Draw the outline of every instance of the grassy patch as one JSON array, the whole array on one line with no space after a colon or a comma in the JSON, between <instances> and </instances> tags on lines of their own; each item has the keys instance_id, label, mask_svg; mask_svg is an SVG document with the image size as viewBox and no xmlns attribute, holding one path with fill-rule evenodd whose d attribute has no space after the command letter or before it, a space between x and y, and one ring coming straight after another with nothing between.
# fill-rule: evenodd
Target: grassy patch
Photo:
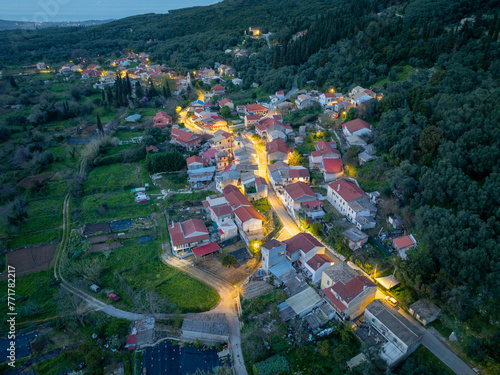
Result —
<instances>
[{"instance_id":1,"label":"grassy patch","mask_svg":"<svg viewBox=\"0 0 500 375\"><path fill-rule=\"evenodd\" d=\"M106 192L117 191L128 191L133 188L138 187L143 187L145 183L149 183L152 192L155 188L145 168L142 167L142 163L134 164L126 164L118 163L113 165L102 166L95 168L88 174L88 178L84 186L86 194ZM133 194L130 195L133 201Z\"/></svg>"},{"instance_id":2,"label":"grassy patch","mask_svg":"<svg viewBox=\"0 0 500 375\"><path fill-rule=\"evenodd\" d=\"M267 199L263 198L258 200L252 201L252 203L257 212L266 217L269 219L269 215L271 211L271 207Z\"/></svg>"},{"instance_id":3,"label":"grassy patch","mask_svg":"<svg viewBox=\"0 0 500 375\"><path fill-rule=\"evenodd\" d=\"M52 198L47 197L42 200L31 201L28 205L28 218L21 230L22 233L32 232L47 229L59 227L62 223L62 210L63 196Z\"/></svg>"},{"instance_id":4,"label":"grassy patch","mask_svg":"<svg viewBox=\"0 0 500 375\"><path fill-rule=\"evenodd\" d=\"M454 372L426 348L421 344L408 358L407 360L400 365L395 369L395 373L399 375L403 375L407 372L402 372L402 368L404 365L410 358L414 361L419 365L424 365L432 374L447 375L454 375Z\"/></svg>"},{"instance_id":5,"label":"grassy patch","mask_svg":"<svg viewBox=\"0 0 500 375\"><path fill-rule=\"evenodd\" d=\"M391 293L399 300L403 302L406 306L409 306L414 303L417 299L412 289L408 287L406 287L401 284L399 284L399 285L392 289L391 288Z\"/></svg>"},{"instance_id":6,"label":"grassy patch","mask_svg":"<svg viewBox=\"0 0 500 375\"><path fill-rule=\"evenodd\" d=\"M16 309L19 321L34 320L39 320L55 316L57 313L57 309L54 297L58 290L58 287L48 286L53 279L53 270L49 269L44 271L16 278ZM0 301L0 312L2 316L6 316L7 310L7 289L8 285L7 281L0 281L0 290L2 291ZM0 328L5 329L5 323L2 321Z\"/></svg>"},{"instance_id":7,"label":"grassy patch","mask_svg":"<svg viewBox=\"0 0 500 375\"><path fill-rule=\"evenodd\" d=\"M125 247L114 251L106 261L107 268L102 278L103 288L111 288L123 298L118 302L117 307L129 308L133 306L132 298L126 285L135 291L146 290L154 290L161 296L176 304L179 312L199 312L208 310L217 303L219 297L214 289L169 266L162 263L159 257L160 246L158 241L145 244L138 245L136 240L124 240Z\"/></svg>"},{"instance_id":8,"label":"grassy patch","mask_svg":"<svg viewBox=\"0 0 500 375\"><path fill-rule=\"evenodd\" d=\"M427 327L432 327L436 329L443 337L448 338L449 336L453 331L453 329L452 329L446 325L439 319L436 320L428 324Z\"/></svg>"},{"instance_id":9,"label":"grassy patch","mask_svg":"<svg viewBox=\"0 0 500 375\"><path fill-rule=\"evenodd\" d=\"M60 232L59 228L55 230L50 230L39 232L21 235L15 236L11 238L11 239L7 241L7 245L10 249L14 249L25 246L32 245L47 243L54 241L59 239Z\"/></svg>"},{"instance_id":10,"label":"grassy patch","mask_svg":"<svg viewBox=\"0 0 500 375\"><path fill-rule=\"evenodd\" d=\"M168 190L179 190L185 188L187 184L187 174L184 172L180 172L178 173L168 174L162 175L161 179L157 180L157 182L163 189Z\"/></svg>"},{"instance_id":11,"label":"grassy patch","mask_svg":"<svg viewBox=\"0 0 500 375\"><path fill-rule=\"evenodd\" d=\"M398 73L395 82L407 80L410 74L415 71L415 68L414 68L409 65L405 65L402 69L402 71ZM386 84L390 83L392 81L387 77L386 77L375 82L372 86L373 87L379 87L381 88Z\"/></svg>"},{"instance_id":12,"label":"grassy patch","mask_svg":"<svg viewBox=\"0 0 500 375\"><path fill-rule=\"evenodd\" d=\"M93 223L114 220L118 220L130 218L147 216L156 211L157 207L152 200L142 203L135 203L133 194L129 192L123 192L119 193L105 193L86 196L80 200L80 205L85 223Z\"/></svg>"}]
</instances>

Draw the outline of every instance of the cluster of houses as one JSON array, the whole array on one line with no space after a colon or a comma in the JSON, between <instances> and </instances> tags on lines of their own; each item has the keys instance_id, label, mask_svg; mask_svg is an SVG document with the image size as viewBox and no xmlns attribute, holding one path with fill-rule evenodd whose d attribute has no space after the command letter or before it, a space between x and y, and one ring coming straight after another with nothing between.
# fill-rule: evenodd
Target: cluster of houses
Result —
<instances>
[{"instance_id":1,"label":"cluster of houses","mask_svg":"<svg viewBox=\"0 0 500 375\"><path fill-rule=\"evenodd\" d=\"M264 236L263 224L265 220L255 209L246 196L235 185L228 185L223 190L222 196L213 195L209 196L202 203L205 209L213 223L213 227L216 228L215 235L211 236L204 221L199 219L190 219L184 222L170 224L168 228L170 234L172 250L174 255L183 258L193 254L197 257L206 255L221 250L216 240L225 241L238 236L248 244L253 240L261 240ZM263 178L257 177L257 184L264 187L267 193L267 185ZM209 248L214 251L207 252Z\"/></svg>"},{"instance_id":2,"label":"cluster of houses","mask_svg":"<svg viewBox=\"0 0 500 375\"><path fill-rule=\"evenodd\" d=\"M393 367L413 352L422 341L422 330L398 312L392 304L384 300L376 299L377 285L360 269L350 262L330 258L327 254L324 245L309 233L300 233L284 242L274 238L261 246L262 260L262 269L268 275L273 277L275 283L283 285L289 298L278 306L281 316L285 322L295 318L304 319L314 331L320 331L320 327L333 319L344 321L355 321L363 316L363 324L367 325L380 342L379 353L389 366ZM411 313L424 324L436 319L440 311L433 304L426 301L419 301L411 306Z\"/></svg>"}]
</instances>

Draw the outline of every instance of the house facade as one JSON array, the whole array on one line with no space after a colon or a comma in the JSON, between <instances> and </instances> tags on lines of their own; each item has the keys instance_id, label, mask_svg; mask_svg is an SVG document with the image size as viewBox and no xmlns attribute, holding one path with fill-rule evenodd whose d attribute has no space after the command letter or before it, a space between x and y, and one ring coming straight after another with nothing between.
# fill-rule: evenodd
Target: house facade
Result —
<instances>
[{"instance_id":1,"label":"house facade","mask_svg":"<svg viewBox=\"0 0 500 375\"><path fill-rule=\"evenodd\" d=\"M158 112L153 119L153 126L163 129L170 125L172 125L172 117L167 114L168 113L162 112Z\"/></svg>"},{"instance_id":2,"label":"house facade","mask_svg":"<svg viewBox=\"0 0 500 375\"><path fill-rule=\"evenodd\" d=\"M182 223L178 222L177 223L173 222L167 227L170 235L172 250L173 254L178 257L181 258L191 255L191 249L198 246L209 243L210 237L205 224L201 219L190 219Z\"/></svg>"},{"instance_id":3,"label":"house facade","mask_svg":"<svg viewBox=\"0 0 500 375\"><path fill-rule=\"evenodd\" d=\"M366 307L374 300L377 291L377 287L367 276L356 276L345 284L341 280L331 287L322 290L325 296L342 319L347 320L352 320L364 313Z\"/></svg>"}]
</instances>

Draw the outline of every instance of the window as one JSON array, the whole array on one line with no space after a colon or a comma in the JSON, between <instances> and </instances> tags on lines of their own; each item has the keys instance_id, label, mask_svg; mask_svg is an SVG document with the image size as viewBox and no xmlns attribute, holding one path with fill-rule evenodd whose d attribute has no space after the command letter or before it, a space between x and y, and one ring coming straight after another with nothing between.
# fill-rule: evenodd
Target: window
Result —
<instances>
[{"instance_id":1,"label":"window","mask_svg":"<svg viewBox=\"0 0 500 375\"><path fill-rule=\"evenodd\" d=\"M327 280L327 285L330 285L330 280Z\"/></svg>"},{"instance_id":2,"label":"window","mask_svg":"<svg viewBox=\"0 0 500 375\"><path fill-rule=\"evenodd\" d=\"M372 320L373 324L375 321L375 319L373 317Z\"/></svg>"}]
</instances>

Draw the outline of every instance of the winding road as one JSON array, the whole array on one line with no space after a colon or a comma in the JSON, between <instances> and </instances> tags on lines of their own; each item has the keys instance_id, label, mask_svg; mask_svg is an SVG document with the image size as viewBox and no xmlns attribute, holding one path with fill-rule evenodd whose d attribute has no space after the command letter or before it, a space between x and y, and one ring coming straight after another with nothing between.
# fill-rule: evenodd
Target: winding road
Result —
<instances>
[{"instance_id":1,"label":"winding road","mask_svg":"<svg viewBox=\"0 0 500 375\"><path fill-rule=\"evenodd\" d=\"M176 258L164 253L161 258L164 263L176 268L189 275L216 289L220 296L219 303L211 310L201 314L214 313L224 313L227 318L230 336L229 344L233 355L233 363L235 370L238 375L248 375L244 363L241 347L240 332L241 324L238 318L237 305L237 288L226 281L217 276L200 270L192 266L190 262ZM54 270L54 277L61 281L60 286L69 292L81 298L87 305L85 311L100 311L112 317L135 321L143 318L147 315L122 310L103 302L86 292L74 286L64 278L62 271L64 263L71 230L70 221L70 203L71 197L69 193L65 197L63 205L63 232L62 239L55 255ZM158 314L158 318L170 318L176 314ZM85 169L85 165L82 160L80 167L81 174Z\"/></svg>"}]
</instances>

